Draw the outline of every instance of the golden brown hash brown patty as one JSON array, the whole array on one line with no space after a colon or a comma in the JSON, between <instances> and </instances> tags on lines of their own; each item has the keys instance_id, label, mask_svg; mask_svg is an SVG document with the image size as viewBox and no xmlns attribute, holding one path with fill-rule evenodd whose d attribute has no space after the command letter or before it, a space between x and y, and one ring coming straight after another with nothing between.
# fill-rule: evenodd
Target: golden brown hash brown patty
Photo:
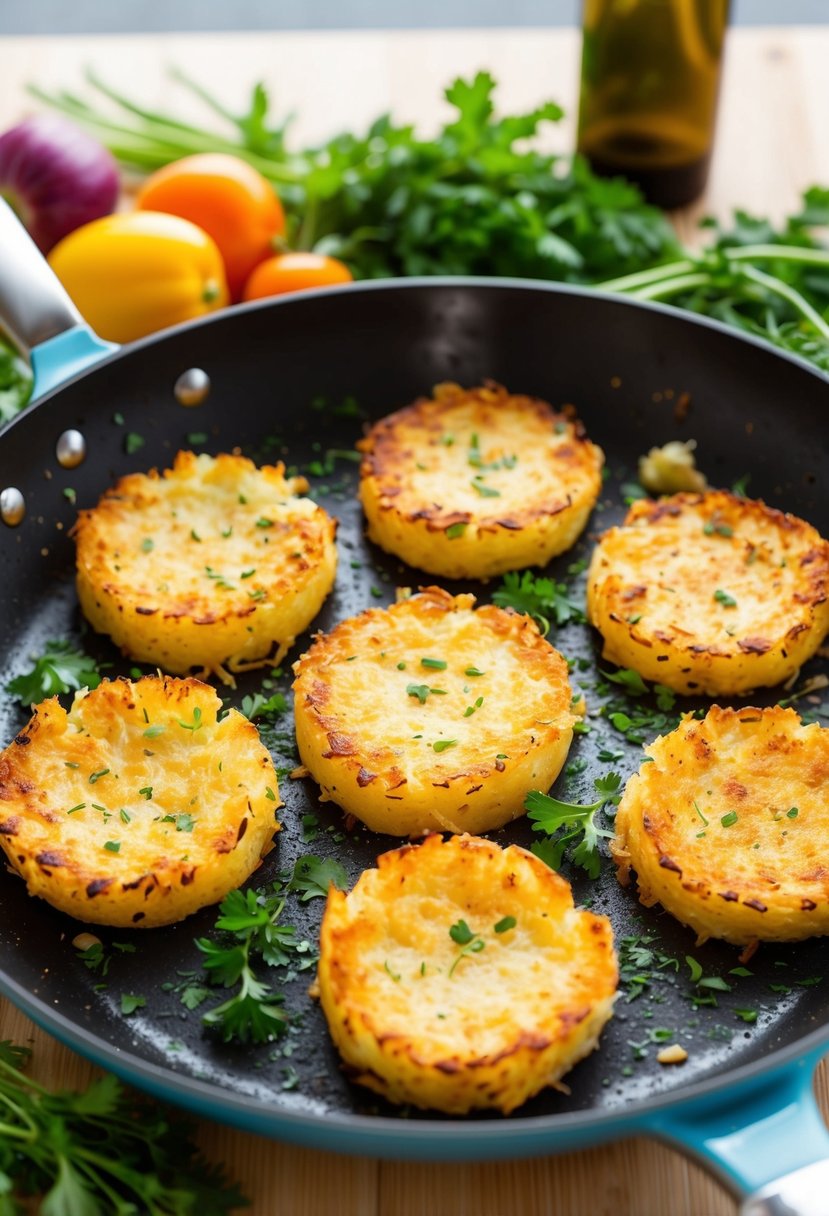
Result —
<instances>
[{"instance_id":1,"label":"golden brown hash brown patty","mask_svg":"<svg viewBox=\"0 0 829 1216\"><path fill-rule=\"evenodd\" d=\"M274 767L254 725L232 708L218 721L223 704L213 689L192 678L146 677L134 683L124 679L102 682L95 690L78 692L68 714L54 697L35 707L31 721L0 755L0 843L12 867L25 879L29 891L71 916L92 923L143 928L172 923L221 898L244 881L256 867L279 827L275 812L280 803Z\"/></svg>"},{"instance_id":2,"label":"golden brown hash brown patty","mask_svg":"<svg viewBox=\"0 0 829 1216\"><path fill-rule=\"evenodd\" d=\"M587 439L571 408L558 412L539 399L511 394L496 384L465 390L452 383L435 388L433 398L423 398L377 422L358 446L365 453L360 472L360 496L368 523L368 535L376 544L417 568L445 577L485 578L507 571L545 563L574 544L585 525L601 489L602 451Z\"/></svg>"},{"instance_id":3,"label":"golden brown hash brown patty","mask_svg":"<svg viewBox=\"0 0 829 1216\"><path fill-rule=\"evenodd\" d=\"M713 706L702 721L687 715L672 733L659 738L644 750L650 758L628 782L615 819L616 835L612 848L623 881L635 870L640 897L647 906L659 902L703 940L711 936L744 945L756 940L795 941L829 932L829 728L802 724L795 710L781 707L728 709Z\"/></svg>"},{"instance_id":4,"label":"golden brown hash brown patty","mask_svg":"<svg viewBox=\"0 0 829 1216\"><path fill-rule=\"evenodd\" d=\"M171 471L129 474L104 494L95 509L81 511L75 531L77 543L77 590L84 614L96 630L109 635L127 656L182 674L197 666L232 681L228 673L277 661L317 614L334 581L336 566L335 521L310 499L299 496L308 486L303 478L285 479L283 465L259 468L241 456L178 453Z\"/></svg>"},{"instance_id":5,"label":"golden brown hash brown patty","mask_svg":"<svg viewBox=\"0 0 829 1216\"><path fill-rule=\"evenodd\" d=\"M565 762L575 720L566 661L541 635L531 619L490 605L475 609L473 595L452 596L438 588L429 588L386 609L371 609L338 624L329 635L320 635L295 665L295 720L300 757L324 794L374 830L403 836L434 829L479 832L494 829L522 814L524 800L530 789L548 789Z\"/></svg>"},{"instance_id":6,"label":"golden brown hash brown patty","mask_svg":"<svg viewBox=\"0 0 829 1216\"><path fill-rule=\"evenodd\" d=\"M378 869L365 871L349 895L331 888L323 920L318 974L321 1000L331 1034L353 1079L393 1101L458 1114L489 1107L508 1113L560 1077L597 1046L599 1033L611 1015L618 974L608 918L574 908L569 884L528 851L468 836L447 839L433 834L419 847L407 846L378 857Z\"/></svg>"},{"instance_id":7,"label":"golden brown hash brown patty","mask_svg":"<svg viewBox=\"0 0 829 1216\"><path fill-rule=\"evenodd\" d=\"M761 503L718 490L700 494L681 493L658 501L643 500L633 503L623 524L606 532L594 552L588 574L587 615L604 637L603 657L679 692L728 696L783 682L817 651L829 627L829 545L810 524Z\"/></svg>"}]
</instances>

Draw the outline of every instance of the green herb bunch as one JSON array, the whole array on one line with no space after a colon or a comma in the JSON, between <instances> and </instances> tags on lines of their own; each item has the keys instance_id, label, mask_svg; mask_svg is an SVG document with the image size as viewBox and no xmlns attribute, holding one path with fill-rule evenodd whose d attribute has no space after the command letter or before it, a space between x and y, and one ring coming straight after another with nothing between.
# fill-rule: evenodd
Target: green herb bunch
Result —
<instances>
[{"instance_id":1,"label":"green herb bunch","mask_svg":"<svg viewBox=\"0 0 829 1216\"><path fill-rule=\"evenodd\" d=\"M588 283L679 256L680 249L670 226L658 210L645 204L637 188L621 179L599 179L581 159L551 155L532 146L543 124L559 122L563 110L552 100L523 115L495 116L493 77L481 71L471 80L456 79L444 94L456 113L431 139L382 115L363 134L343 133L321 145L295 152L288 149L285 123L269 123L269 101L263 85L255 86L247 112L233 115L204 88L177 72L176 79L208 105L227 132L223 135L144 108L88 73L88 83L123 112L114 118L74 95L31 91L85 125L127 166L149 171L192 152L223 150L246 158L275 185L288 212L293 246L333 254L346 260L358 277L447 274L517 275Z\"/></svg>"},{"instance_id":2,"label":"green herb bunch","mask_svg":"<svg viewBox=\"0 0 829 1216\"><path fill-rule=\"evenodd\" d=\"M189 1126L152 1102L125 1091L113 1076L104 1076L82 1093L51 1093L22 1072L29 1050L0 1041L0 1216L20 1216L34 1210L30 1198L40 1197L36 1210L44 1216L219 1216L247 1203L234 1185L230 1185L222 1169L204 1159L191 1139Z\"/></svg>"}]
</instances>

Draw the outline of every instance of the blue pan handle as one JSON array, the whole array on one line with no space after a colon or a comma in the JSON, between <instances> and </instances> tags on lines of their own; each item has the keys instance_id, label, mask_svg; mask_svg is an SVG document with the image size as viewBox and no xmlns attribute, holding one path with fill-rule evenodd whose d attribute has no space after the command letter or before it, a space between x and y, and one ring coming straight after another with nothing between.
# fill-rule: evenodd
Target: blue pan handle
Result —
<instances>
[{"instance_id":1,"label":"blue pan handle","mask_svg":"<svg viewBox=\"0 0 829 1216\"><path fill-rule=\"evenodd\" d=\"M713 1105L710 1098L694 1100L675 1110L656 1112L645 1120L646 1132L697 1158L744 1200L739 1216L826 1216L829 1211L829 1133L813 1094L814 1069L825 1051L825 1045L796 1061L743 1085L739 1085Z\"/></svg>"},{"instance_id":2,"label":"blue pan handle","mask_svg":"<svg viewBox=\"0 0 829 1216\"><path fill-rule=\"evenodd\" d=\"M35 381L33 397L38 397L112 352L118 348L98 338L84 321L44 258L10 207L0 197L0 319L15 343L31 357Z\"/></svg>"}]
</instances>

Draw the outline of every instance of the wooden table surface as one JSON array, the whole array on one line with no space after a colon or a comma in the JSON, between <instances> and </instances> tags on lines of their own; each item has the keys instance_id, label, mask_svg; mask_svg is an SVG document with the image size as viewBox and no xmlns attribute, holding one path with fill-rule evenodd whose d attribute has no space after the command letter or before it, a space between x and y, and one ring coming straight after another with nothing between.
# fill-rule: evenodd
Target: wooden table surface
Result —
<instances>
[{"instance_id":1,"label":"wooden table surface","mask_svg":"<svg viewBox=\"0 0 829 1216\"><path fill-rule=\"evenodd\" d=\"M504 108L529 106L550 97L568 107L568 117L548 137L551 148L564 151L572 146L580 38L575 30L497 30L299 33L0 39L0 131L34 108L25 91L26 82L78 90L86 65L148 102L176 105L184 116L203 117L200 107L164 78L166 65L175 64L211 86L229 105L241 105L253 81L264 80L281 111L298 111L294 134L299 141L312 140L347 126L359 128L386 108L428 130L442 114L441 89L456 75L488 67L500 82L499 101ZM434 1166L353 1159L285 1146L204 1122L198 1140L209 1154L225 1161L252 1201L251 1216L442 1216L721 1216L735 1216L735 1201L697 1166L653 1141L633 1140L569 1155L509 1163ZM682 237L692 242L700 215L728 216L735 206L778 219L797 206L800 192L813 183L829 184L829 149L825 121L829 113L829 28L742 28L730 31L715 157L708 193L697 205L675 216ZM55 1087L84 1087L96 1070L37 1029L21 1014L0 1000L0 1036L34 1046L33 1075ZM824 1067L817 1082L822 1109L829 1114L829 1081Z\"/></svg>"}]
</instances>

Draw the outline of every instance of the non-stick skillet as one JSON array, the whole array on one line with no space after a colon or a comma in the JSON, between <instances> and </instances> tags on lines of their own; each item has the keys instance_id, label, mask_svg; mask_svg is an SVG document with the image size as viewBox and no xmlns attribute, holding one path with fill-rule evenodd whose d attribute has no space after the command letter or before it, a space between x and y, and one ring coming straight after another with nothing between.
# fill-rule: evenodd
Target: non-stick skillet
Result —
<instances>
[{"instance_id":1,"label":"non-stick skillet","mask_svg":"<svg viewBox=\"0 0 829 1216\"><path fill-rule=\"evenodd\" d=\"M125 471L165 465L180 446L217 452L237 447L261 460L279 458L310 472L314 493L340 520L340 568L336 588L316 625L323 628L369 605L392 601L395 585L417 585L424 577L380 553L365 541L353 491L355 465L331 453L350 450L363 423L449 379L472 385L488 377L559 404L572 401L608 457L609 481L587 536L550 569L579 595L579 572L597 532L617 519L640 452L674 437L697 439L699 463L713 484L729 485L748 474L750 492L829 530L823 479L829 464L829 383L811 368L711 322L570 288L521 281L444 279L369 283L240 308L113 352L90 334L14 219L0 207L0 309L9 327L32 350L39 398L0 437L0 685L23 669L49 638L70 638L116 675L131 669L106 640L85 631L74 599L71 527L77 506L90 504ZM112 962L106 977L85 968L70 945L78 926L26 894L21 881L4 873L0 885L0 990L50 1032L88 1057L146 1090L212 1117L309 1146L380 1156L454 1160L550 1153L629 1134L651 1133L703 1158L746 1201L745 1214L820 1216L829 1211L829 1137L812 1096L812 1073L829 1040L829 940L762 948L747 967L739 968L735 949L714 942L696 950L692 935L656 909L643 910L608 872L594 884L572 873L577 898L610 915L623 953L623 993L600 1049L567 1077L573 1093L544 1093L512 1117L451 1119L394 1110L348 1082L339 1068L319 1012L307 997L307 973L285 983L286 1003L296 1019L284 1041L244 1050L221 1044L181 1004L182 974L199 968L192 938L212 931L215 909L162 931L101 933ZM306 852L339 858L352 879L393 841L344 828L336 809L320 805L311 782L282 780L285 830L255 881L263 884ZM590 733L579 739L557 791L578 802L610 766L626 776L638 766L637 751L603 718L595 718ZM588 628L568 624L555 639L588 683L596 678L598 651ZM283 767L294 762L289 716L263 735ZM654 1056L666 1036L684 1044L690 1056L682 1068L661 1068ZM0 693L0 732L5 743L26 719L11 697ZM299 933L313 938L321 907L318 900L292 910ZM128 1018L119 1012L121 993L145 994L146 1006ZM723 985L694 986L686 955ZM529 825L521 820L498 837L529 844ZM261 687L261 672L240 684L236 699Z\"/></svg>"}]
</instances>

